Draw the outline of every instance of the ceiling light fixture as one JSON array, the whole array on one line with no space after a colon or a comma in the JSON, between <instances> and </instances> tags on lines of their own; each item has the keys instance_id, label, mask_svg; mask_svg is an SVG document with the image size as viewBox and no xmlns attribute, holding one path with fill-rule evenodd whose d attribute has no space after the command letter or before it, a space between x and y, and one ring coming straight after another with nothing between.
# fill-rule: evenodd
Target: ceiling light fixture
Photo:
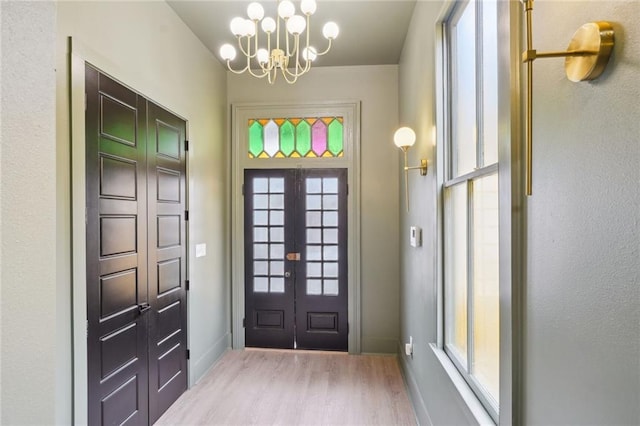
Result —
<instances>
[{"instance_id":1,"label":"ceiling light fixture","mask_svg":"<svg viewBox=\"0 0 640 426\"><path fill-rule=\"evenodd\" d=\"M300 11L302 15L297 15L292 0L278 0L277 13L276 18L264 17L264 7L259 3L253 2L248 5L247 11L248 19L237 17L232 19L230 25L231 32L236 36L240 51L246 58L246 66L240 70L234 70L231 66L231 62L236 56L236 49L230 44L224 44L220 50L220 56L226 61L228 69L237 74L248 72L253 76L259 78L267 77L270 84L274 84L279 71L288 83L292 84L296 82L298 77L308 72L311 68L311 64L317 57L325 54L330 50L332 42L338 35L340 27L334 22L327 22L323 28L323 35L328 41L328 46L324 51L320 52L310 45L310 18L315 12L317 8L316 0L300 0ZM266 35L266 47L260 45L259 26Z\"/></svg>"}]
</instances>

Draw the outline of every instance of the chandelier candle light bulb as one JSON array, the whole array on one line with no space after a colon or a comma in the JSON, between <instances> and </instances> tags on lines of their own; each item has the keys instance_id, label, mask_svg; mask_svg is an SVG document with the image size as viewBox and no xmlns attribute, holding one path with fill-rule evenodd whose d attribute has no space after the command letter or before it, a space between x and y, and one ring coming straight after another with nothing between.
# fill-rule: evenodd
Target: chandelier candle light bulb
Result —
<instances>
[{"instance_id":1,"label":"chandelier candle light bulb","mask_svg":"<svg viewBox=\"0 0 640 426\"><path fill-rule=\"evenodd\" d=\"M295 83L299 77L310 70L312 62L329 51L333 40L339 35L339 26L334 22L327 22L322 29L323 36L329 41L325 51L319 51L310 45L310 35L311 17L317 10L316 0L301 0L299 6L299 14L296 14L296 7L291 0L279 0L275 17L265 17L265 9L259 2L251 2L247 8L248 19L240 17L233 18L230 23L230 31L237 39L238 47L246 62L243 68L238 70L232 68L231 63L237 56L236 48L227 43L220 47L220 56L227 64L228 69L237 74L247 72L257 78L266 78L272 85L280 73L289 84ZM266 34L266 41L260 39L258 27Z\"/></svg>"}]
</instances>

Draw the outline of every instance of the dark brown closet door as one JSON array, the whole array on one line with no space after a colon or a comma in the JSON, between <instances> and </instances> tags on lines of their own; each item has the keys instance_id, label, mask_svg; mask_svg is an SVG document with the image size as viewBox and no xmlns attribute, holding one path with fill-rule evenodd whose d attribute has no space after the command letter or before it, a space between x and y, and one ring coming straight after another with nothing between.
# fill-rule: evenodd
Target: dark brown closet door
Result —
<instances>
[{"instance_id":1,"label":"dark brown closet door","mask_svg":"<svg viewBox=\"0 0 640 426\"><path fill-rule=\"evenodd\" d=\"M111 425L152 424L187 389L186 306L186 186L185 121L177 117L87 65L86 70L87 109L86 113L87 241L87 278L89 423Z\"/></svg>"},{"instance_id":2,"label":"dark brown closet door","mask_svg":"<svg viewBox=\"0 0 640 426\"><path fill-rule=\"evenodd\" d=\"M186 228L185 224L186 188L185 121L150 102L148 106L148 142L147 157L149 229L148 233L149 301L151 306L150 321L149 363L150 421L155 422L160 416L187 388L186 287Z\"/></svg>"},{"instance_id":3,"label":"dark brown closet door","mask_svg":"<svg viewBox=\"0 0 640 426\"><path fill-rule=\"evenodd\" d=\"M87 65L86 70L86 211L87 286L88 403L89 425L135 425L148 424L148 314L145 310L148 302L147 283L147 193L146 170L146 100Z\"/></svg>"}]
</instances>

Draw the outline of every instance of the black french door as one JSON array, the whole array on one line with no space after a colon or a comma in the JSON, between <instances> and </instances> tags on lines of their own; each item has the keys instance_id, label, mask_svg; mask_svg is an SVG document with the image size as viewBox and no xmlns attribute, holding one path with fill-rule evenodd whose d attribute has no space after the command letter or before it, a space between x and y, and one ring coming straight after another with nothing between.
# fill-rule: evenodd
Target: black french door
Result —
<instances>
[{"instance_id":1,"label":"black french door","mask_svg":"<svg viewBox=\"0 0 640 426\"><path fill-rule=\"evenodd\" d=\"M348 350L348 327L347 196L347 169L247 169L244 178L245 229L245 346L251 347L317 349L344 351Z\"/></svg>"}]
</instances>

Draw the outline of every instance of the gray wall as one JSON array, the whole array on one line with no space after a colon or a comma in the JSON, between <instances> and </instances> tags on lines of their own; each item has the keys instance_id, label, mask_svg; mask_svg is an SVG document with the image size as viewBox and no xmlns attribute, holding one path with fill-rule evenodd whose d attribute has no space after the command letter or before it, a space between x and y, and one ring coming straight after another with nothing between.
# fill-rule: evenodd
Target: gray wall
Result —
<instances>
[{"instance_id":1,"label":"gray wall","mask_svg":"<svg viewBox=\"0 0 640 426\"><path fill-rule=\"evenodd\" d=\"M639 31L640 7L639 1L583 2L538 1L534 13L534 46L541 50L564 49L576 29L586 21L607 20L614 22L617 45L608 70L597 82L573 84L565 78L562 59L544 59L535 62L534 149L534 197L527 199L525 239L524 281L513 283L524 288L522 340L524 348L521 397L522 423L543 425L640 424L640 365L640 168L640 86ZM405 342L411 334L416 342L413 360L401 354L419 416L425 424L474 424L473 419L427 344L436 341L435 222L435 181L431 171L425 179L415 176L410 183L412 208L409 215L402 213L401 242L402 261L401 336ZM400 64L400 122L416 127L419 141L425 139L412 154L414 163L420 155L433 160L436 152L428 137L434 122L434 20L438 16L439 4L418 1ZM409 248L405 232L410 223L424 227L424 247L418 251Z\"/></svg>"},{"instance_id":2,"label":"gray wall","mask_svg":"<svg viewBox=\"0 0 640 426\"><path fill-rule=\"evenodd\" d=\"M294 85L287 85L280 80L272 87L264 80L228 73L228 103L254 102L259 103L272 102L361 101L361 253L362 270L361 281L362 352L386 353L395 352L399 331L398 238L394 224L398 223L398 162L399 150L393 145L392 136L397 124L397 65L380 66L338 67L317 67L303 77Z\"/></svg>"},{"instance_id":3,"label":"gray wall","mask_svg":"<svg viewBox=\"0 0 640 426\"><path fill-rule=\"evenodd\" d=\"M189 154L190 232L189 259L191 284L188 339L191 350L190 383L196 382L229 345L230 313L227 278L225 189L226 185L226 75L219 63L164 2L1 2L2 42L2 147L0 188L2 249L0 258L2 283L1 392L1 424L72 424L71 243L69 104L69 79L67 37L71 36L97 59L95 65L107 69L115 77L134 87L148 97L187 119L192 149ZM195 259L195 243L207 243L207 256ZM76 359L79 370L83 369L84 358Z\"/></svg>"},{"instance_id":4,"label":"gray wall","mask_svg":"<svg viewBox=\"0 0 640 426\"><path fill-rule=\"evenodd\" d=\"M51 424L55 422L56 380L55 368L56 330L56 203L55 126L55 25L56 11L54 3L4 2L0 2L1 35L1 97L2 123L0 172L1 296L1 335L0 344L1 410L0 424Z\"/></svg>"},{"instance_id":5,"label":"gray wall","mask_svg":"<svg viewBox=\"0 0 640 426\"><path fill-rule=\"evenodd\" d=\"M533 197L528 200L524 349L524 418L528 424L640 424L640 68L640 1L584 2L554 2L536 2L534 25L537 29L535 40L540 49L564 47L575 30L584 23L596 20L613 21L617 45L609 67L599 79L590 83L572 83L564 77L563 60L539 60L535 65Z\"/></svg>"}]
</instances>

